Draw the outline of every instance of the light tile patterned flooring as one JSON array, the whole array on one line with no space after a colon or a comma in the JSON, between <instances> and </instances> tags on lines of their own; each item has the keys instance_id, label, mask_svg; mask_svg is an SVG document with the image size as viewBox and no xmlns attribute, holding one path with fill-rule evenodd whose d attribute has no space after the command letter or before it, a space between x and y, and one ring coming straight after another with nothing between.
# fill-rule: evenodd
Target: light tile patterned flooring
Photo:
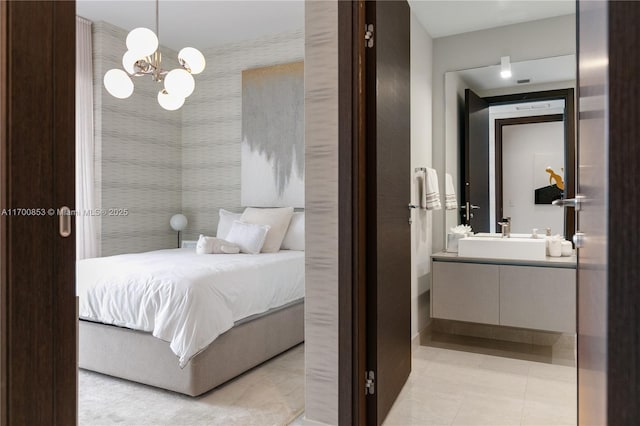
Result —
<instances>
[{"instance_id":1,"label":"light tile patterned flooring","mask_svg":"<svg viewBox=\"0 0 640 426\"><path fill-rule=\"evenodd\" d=\"M575 426L577 422L576 412L577 380L575 367L520 359L427 346L419 346L413 353L412 373L384 423L385 426L460 425L468 426L485 425Z\"/></svg>"}]
</instances>

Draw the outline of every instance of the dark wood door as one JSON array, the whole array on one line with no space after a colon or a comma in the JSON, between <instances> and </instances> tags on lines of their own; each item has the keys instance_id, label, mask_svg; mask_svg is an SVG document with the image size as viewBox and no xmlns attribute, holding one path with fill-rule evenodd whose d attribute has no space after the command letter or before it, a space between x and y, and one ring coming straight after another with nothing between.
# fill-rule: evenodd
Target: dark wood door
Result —
<instances>
[{"instance_id":1,"label":"dark wood door","mask_svg":"<svg viewBox=\"0 0 640 426\"><path fill-rule=\"evenodd\" d=\"M474 232L490 232L489 175L489 103L469 89L465 89L465 96L464 167L465 197L463 205L463 222L471 226Z\"/></svg>"},{"instance_id":2,"label":"dark wood door","mask_svg":"<svg viewBox=\"0 0 640 426\"><path fill-rule=\"evenodd\" d=\"M1 276L2 353L1 418L3 425L72 425L76 423L76 371L75 242L73 237L64 238L59 235L59 218L54 211L63 206L74 208L75 91L75 2L25 1L1 1L0 6L0 129L0 203L4 213L0 218Z\"/></svg>"},{"instance_id":3,"label":"dark wood door","mask_svg":"<svg viewBox=\"0 0 640 426\"><path fill-rule=\"evenodd\" d=\"M410 230L408 205L410 200L410 10L406 1L367 2L367 22L375 24L374 46L367 50L367 153L368 157L367 212L367 369L375 373L375 391L367 400L367 424L381 424L403 386L411 370L410 301Z\"/></svg>"}]
</instances>

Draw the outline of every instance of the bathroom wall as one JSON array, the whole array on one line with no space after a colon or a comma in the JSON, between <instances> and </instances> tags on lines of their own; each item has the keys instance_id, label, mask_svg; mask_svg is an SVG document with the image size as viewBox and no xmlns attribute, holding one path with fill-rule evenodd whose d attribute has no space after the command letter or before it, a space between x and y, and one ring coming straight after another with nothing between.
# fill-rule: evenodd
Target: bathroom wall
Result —
<instances>
[{"instance_id":1,"label":"bathroom wall","mask_svg":"<svg viewBox=\"0 0 640 426\"><path fill-rule=\"evenodd\" d=\"M433 40L433 164L440 174L444 173L446 156L445 131L445 113L444 76L446 72L498 64L501 56L510 55L513 62L575 53L575 15L564 16L439 38ZM444 249L444 239L445 215L444 211L434 212L433 223L433 252ZM444 178L440 182L442 194L444 191Z\"/></svg>"},{"instance_id":2,"label":"bathroom wall","mask_svg":"<svg viewBox=\"0 0 640 426\"><path fill-rule=\"evenodd\" d=\"M432 166L432 135L431 131L432 103L432 39L412 11L411 16L411 173L412 191L414 195L413 204L417 203L415 184L413 177L413 170L417 167ZM418 209L412 209L411 255L412 259L411 282L411 303L412 311L411 334L414 340L426 325L429 319L430 262L432 234L432 212Z\"/></svg>"},{"instance_id":3,"label":"bathroom wall","mask_svg":"<svg viewBox=\"0 0 640 426\"><path fill-rule=\"evenodd\" d=\"M109 69L122 67L122 56L126 50L125 41L127 31L104 22L95 22L93 26L94 95L96 196L98 209L128 208L128 216L99 216L101 249L101 256L176 247L176 233L169 228L169 218L181 209L181 133L182 111L164 111L156 101L160 85L149 78L137 78L133 95L126 99L113 98L104 88L102 80L105 73ZM169 68L177 67L177 52L161 46L164 64Z\"/></svg>"}]
</instances>

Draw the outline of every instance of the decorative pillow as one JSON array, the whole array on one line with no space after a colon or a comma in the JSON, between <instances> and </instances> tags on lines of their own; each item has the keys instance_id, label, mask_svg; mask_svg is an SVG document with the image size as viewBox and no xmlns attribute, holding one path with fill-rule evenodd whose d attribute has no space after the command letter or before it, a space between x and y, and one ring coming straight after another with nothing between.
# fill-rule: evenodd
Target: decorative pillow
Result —
<instances>
[{"instance_id":1,"label":"decorative pillow","mask_svg":"<svg viewBox=\"0 0 640 426\"><path fill-rule=\"evenodd\" d=\"M251 254L258 254L263 247L265 240L270 229L270 225L251 224L239 220L235 220L227 237L227 241L238 246L239 246L241 252Z\"/></svg>"},{"instance_id":2,"label":"decorative pillow","mask_svg":"<svg viewBox=\"0 0 640 426\"><path fill-rule=\"evenodd\" d=\"M208 237L201 234L197 243L196 248L196 254L235 254L239 253L240 249L238 246L222 239L217 238L213 237Z\"/></svg>"},{"instance_id":3,"label":"decorative pillow","mask_svg":"<svg viewBox=\"0 0 640 426\"><path fill-rule=\"evenodd\" d=\"M217 238L226 239L227 236L232 226L234 220L240 220L242 213L234 213L220 208L219 213L219 218L216 235Z\"/></svg>"},{"instance_id":4,"label":"decorative pillow","mask_svg":"<svg viewBox=\"0 0 640 426\"><path fill-rule=\"evenodd\" d=\"M293 207L286 207L284 208L246 208L240 219L244 222L254 224L268 225L270 228L261 251L267 253L274 253L279 251L288 228L293 214Z\"/></svg>"},{"instance_id":5,"label":"decorative pillow","mask_svg":"<svg viewBox=\"0 0 640 426\"><path fill-rule=\"evenodd\" d=\"M305 216L304 212L294 212L288 229L282 243L281 249L288 250L292 250L305 251Z\"/></svg>"}]
</instances>

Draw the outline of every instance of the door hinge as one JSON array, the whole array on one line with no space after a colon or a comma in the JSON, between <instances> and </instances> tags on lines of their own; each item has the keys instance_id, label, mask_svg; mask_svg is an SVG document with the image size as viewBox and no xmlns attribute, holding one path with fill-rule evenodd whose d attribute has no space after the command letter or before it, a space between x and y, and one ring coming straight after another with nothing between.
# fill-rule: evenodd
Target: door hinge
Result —
<instances>
[{"instance_id":1,"label":"door hinge","mask_svg":"<svg viewBox=\"0 0 640 426\"><path fill-rule=\"evenodd\" d=\"M374 46L374 25L372 24L366 24L365 27L365 31L364 35L365 41L365 46L371 48Z\"/></svg>"},{"instance_id":2,"label":"door hinge","mask_svg":"<svg viewBox=\"0 0 640 426\"><path fill-rule=\"evenodd\" d=\"M375 375L374 371L370 370L365 372L365 395L371 395L375 394Z\"/></svg>"}]
</instances>

